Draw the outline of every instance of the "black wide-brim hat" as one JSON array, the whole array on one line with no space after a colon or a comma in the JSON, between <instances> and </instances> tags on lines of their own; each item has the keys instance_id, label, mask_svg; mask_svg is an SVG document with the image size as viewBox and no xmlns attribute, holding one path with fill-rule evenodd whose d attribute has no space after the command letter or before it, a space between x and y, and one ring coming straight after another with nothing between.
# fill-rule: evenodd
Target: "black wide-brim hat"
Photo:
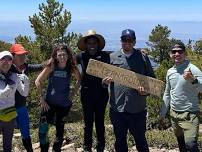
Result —
<instances>
[{"instance_id":1,"label":"black wide-brim hat","mask_svg":"<svg viewBox=\"0 0 202 152\"><path fill-rule=\"evenodd\" d=\"M97 38L99 41L98 46L99 44L99 49L102 50L105 46L105 40L103 36L99 34L96 34L96 31L92 30L88 30L88 32L81 38L79 40L77 44L77 45L79 49L79 50L86 51L86 40L88 37L92 37L92 36Z\"/></svg>"}]
</instances>

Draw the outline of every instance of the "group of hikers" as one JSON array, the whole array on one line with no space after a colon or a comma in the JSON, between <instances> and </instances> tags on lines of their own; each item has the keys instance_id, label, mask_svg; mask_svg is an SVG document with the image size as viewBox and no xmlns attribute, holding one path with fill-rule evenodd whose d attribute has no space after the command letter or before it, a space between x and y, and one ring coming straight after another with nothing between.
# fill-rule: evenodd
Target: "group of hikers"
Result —
<instances>
[{"instance_id":1,"label":"group of hikers","mask_svg":"<svg viewBox=\"0 0 202 152\"><path fill-rule=\"evenodd\" d=\"M112 76L109 75L102 79L86 73L87 66L90 59L94 59L106 63L144 75L155 78L155 76L148 56L143 53L138 49L135 48L136 40L136 36L134 30L130 29L126 29L122 31L120 39L121 45L121 49L110 54L104 51L102 51L105 45L105 41L104 37L93 30L89 30L84 36L80 38L77 44L80 51L77 55L74 55L70 47L63 44L59 44L54 47L50 58L43 64L26 64L26 55L30 53L20 44L13 44L9 51L4 51L0 52L0 131L3 136L3 152L12 152L12 141L14 129L16 125L19 127L22 137L22 142L27 152L33 152L31 137L29 129L29 120L28 111L26 105L26 98L29 92L29 83L28 73L35 71L41 71L35 81L35 84L38 92L39 102L41 109L39 128L39 139L41 152L48 152L49 147L48 132L50 123L56 126L56 136L52 150L55 152L60 152L63 144L65 119L71 109L73 97L80 87L80 99L83 111L84 127L84 131L83 152L92 152L92 145L93 141L92 136L94 122L96 131L96 148L97 152L104 152L105 146L105 127L104 120L106 107L109 100L109 116L112 124L115 137L115 143L114 148L116 152L128 152L127 136L128 130L136 142L136 149L140 152L149 152L147 141L145 136L147 112L146 103L146 97L150 94L145 91L144 86L139 86L135 89L114 82ZM181 41L174 44L170 50L169 54L174 63L173 67L167 70L165 91L163 97L163 102L158 119L162 123L167 113L170 114L172 125L178 144L180 152L199 152L197 144L199 125L199 112L200 114L198 93L202 90L202 72L186 58L186 47ZM69 86L73 76L77 79L73 89ZM48 79L48 85L45 96L43 92L45 86L44 81ZM81 70L77 69L80 64Z\"/></svg>"}]
</instances>

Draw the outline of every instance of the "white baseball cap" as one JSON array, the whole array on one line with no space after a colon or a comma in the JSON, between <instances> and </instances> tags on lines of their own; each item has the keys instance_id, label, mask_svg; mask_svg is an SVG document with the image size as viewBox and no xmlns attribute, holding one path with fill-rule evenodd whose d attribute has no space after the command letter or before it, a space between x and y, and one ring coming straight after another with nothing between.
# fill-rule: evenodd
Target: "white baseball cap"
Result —
<instances>
[{"instance_id":1,"label":"white baseball cap","mask_svg":"<svg viewBox=\"0 0 202 152\"><path fill-rule=\"evenodd\" d=\"M13 60L13 58L12 54L8 51L3 51L1 52L0 53L0 59L1 59L6 56L8 56L12 58Z\"/></svg>"}]
</instances>

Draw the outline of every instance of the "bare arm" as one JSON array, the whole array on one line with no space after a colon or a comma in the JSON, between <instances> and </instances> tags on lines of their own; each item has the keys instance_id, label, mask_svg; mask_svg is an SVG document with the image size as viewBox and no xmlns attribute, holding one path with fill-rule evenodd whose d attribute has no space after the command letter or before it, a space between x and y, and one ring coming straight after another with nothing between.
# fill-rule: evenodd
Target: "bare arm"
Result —
<instances>
[{"instance_id":1,"label":"bare arm","mask_svg":"<svg viewBox=\"0 0 202 152\"><path fill-rule=\"evenodd\" d=\"M35 81L35 83L40 99L40 103L42 110L47 111L48 111L49 107L45 100L44 100L42 92L43 87L44 83L43 82L47 79L49 75L52 71L52 68L48 66L46 66L41 73L40 73Z\"/></svg>"}]
</instances>

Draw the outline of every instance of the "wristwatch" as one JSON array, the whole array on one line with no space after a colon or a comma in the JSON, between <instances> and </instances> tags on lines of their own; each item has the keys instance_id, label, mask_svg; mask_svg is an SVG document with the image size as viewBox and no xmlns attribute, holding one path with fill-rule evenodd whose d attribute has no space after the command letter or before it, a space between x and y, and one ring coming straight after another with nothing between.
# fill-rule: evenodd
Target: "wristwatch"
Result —
<instances>
[{"instance_id":1,"label":"wristwatch","mask_svg":"<svg viewBox=\"0 0 202 152\"><path fill-rule=\"evenodd\" d=\"M197 84L198 83L198 79L195 78L192 82L192 84Z\"/></svg>"}]
</instances>

